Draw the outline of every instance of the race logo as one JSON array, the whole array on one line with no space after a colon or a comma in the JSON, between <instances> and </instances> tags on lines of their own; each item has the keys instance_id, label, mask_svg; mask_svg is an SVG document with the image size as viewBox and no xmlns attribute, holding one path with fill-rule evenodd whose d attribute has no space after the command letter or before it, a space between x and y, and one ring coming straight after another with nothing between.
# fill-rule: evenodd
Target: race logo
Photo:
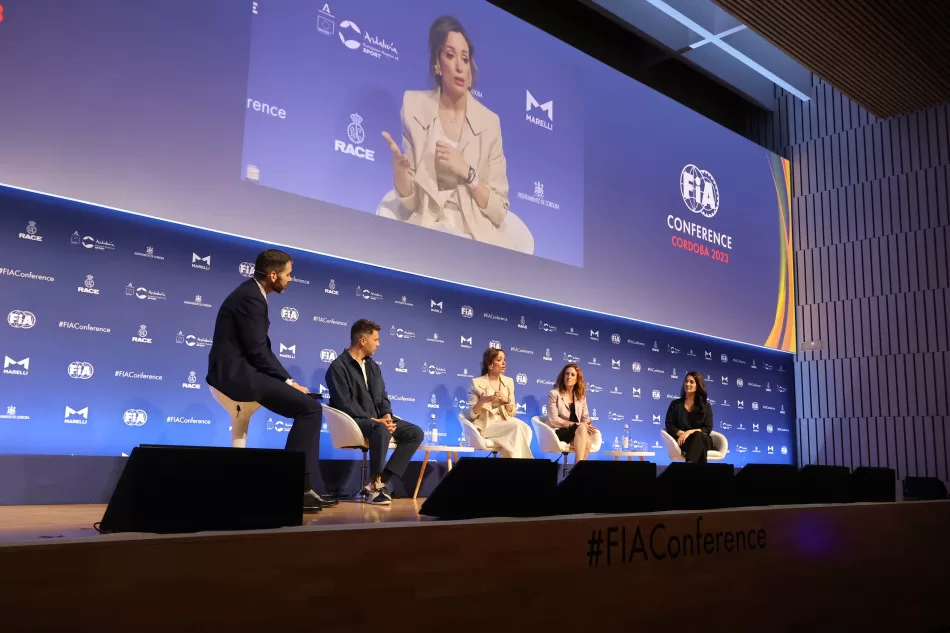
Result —
<instances>
[{"instance_id":1,"label":"race logo","mask_svg":"<svg viewBox=\"0 0 950 633\"><path fill-rule=\"evenodd\" d=\"M349 142L337 139L334 140L334 151L349 155L370 162L375 162L375 151L367 148L362 145L366 138L365 130L362 126L363 118L357 112L350 114L350 122L347 126L346 131Z\"/></svg>"}]
</instances>

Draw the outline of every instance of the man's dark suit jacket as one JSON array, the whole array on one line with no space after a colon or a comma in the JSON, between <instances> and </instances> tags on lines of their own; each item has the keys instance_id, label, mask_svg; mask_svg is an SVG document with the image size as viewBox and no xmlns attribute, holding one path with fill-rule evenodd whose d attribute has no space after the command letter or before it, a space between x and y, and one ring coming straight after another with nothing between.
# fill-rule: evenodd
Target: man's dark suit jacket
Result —
<instances>
[{"instance_id":1,"label":"man's dark suit jacket","mask_svg":"<svg viewBox=\"0 0 950 633\"><path fill-rule=\"evenodd\" d=\"M267 301L254 278L239 285L224 301L218 311L209 359L207 383L235 401L254 402L261 398L262 381L267 376L284 381L291 377L273 353L268 335L269 322Z\"/></svg>"},{"instance_id":2,"label":"man's dark suit jacket","mask_svg":"<svg viewBox=\"0 0 950 633\"><path fill-rule=\"evenodd\" d=\"M391 407L379 366L369 356L365 360L366 373L369 389L367 389L360 366L345 349L331 364L326 373L327 386L330 392L330 406L346 413L354 418L377 419L387 414L391 414Z\"/></svg>"}]
</instances>

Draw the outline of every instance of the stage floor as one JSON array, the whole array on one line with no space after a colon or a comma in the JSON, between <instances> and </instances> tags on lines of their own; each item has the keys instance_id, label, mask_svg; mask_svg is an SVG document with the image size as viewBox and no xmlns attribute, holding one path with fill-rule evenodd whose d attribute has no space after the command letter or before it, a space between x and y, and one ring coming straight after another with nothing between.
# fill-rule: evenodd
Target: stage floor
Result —
<instances>
[{"instance_id":1,"label":"stage floor","mask_svg":"<svg viewBox=\"0 0 950 633\"><path fill-rule=\"evenodd\" d=\"M10 506L0 506L0 544L43 541L56 539L96 538L100 534L91 526L101 520L106 508L106 504L84 505ZM315 514L304 514L304 526L330 526L416 522L434 520L417 513L424 499L395 499L391 506L370 506L366 504L343 502L334 507Z\"/></svg>"}]
</instances>

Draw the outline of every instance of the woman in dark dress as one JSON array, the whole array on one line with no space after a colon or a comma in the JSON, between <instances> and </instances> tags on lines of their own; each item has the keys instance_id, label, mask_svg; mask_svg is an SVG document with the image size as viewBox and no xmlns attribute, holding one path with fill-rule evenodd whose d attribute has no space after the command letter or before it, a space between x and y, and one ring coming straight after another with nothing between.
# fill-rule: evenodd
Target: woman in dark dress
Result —
<instances>
[{"instance_id":1,"label":"woman in dark dress","mask_svg":"<svg viewBox=\"0 0 950 633\"><path fill-rule=\"evenodd\" d=\"M707 399L707 392L703 377L699 372L692 371L685 376L680 398L671 402L666 415L666 432L678 442L687 463L707 463L706 452L712 448L713 415L712 408Z\"/></svg>"}]
</instances>

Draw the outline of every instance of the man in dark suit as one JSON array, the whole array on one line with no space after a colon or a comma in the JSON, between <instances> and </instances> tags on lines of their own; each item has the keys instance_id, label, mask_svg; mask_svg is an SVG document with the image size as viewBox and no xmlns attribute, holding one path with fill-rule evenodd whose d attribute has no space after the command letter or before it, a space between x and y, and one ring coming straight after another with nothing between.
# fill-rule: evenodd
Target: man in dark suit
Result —
<instances>
[{"instance_id":1,"label":"man in dark suit","mask_svg":"<svg viewBox=\"0 0 950 633\"><path fill-rule=\"evenodd\" d=\"M284 293L291 280L292 262L288 253L268 248L257 257L253 277L239 286L224 300L218 312L209 359L207 383L234 401L255 402L277 414L295 420L286 440L285 449L305 453L305 473L303 501L305 510L316 511L336 503L323 499L311 489L310 474L316 472L319 453L319 436L322 420L322 407L305 387L295 382L273 353L268 335L269 324L267 295L272 292Z\"/></svg>"},{"instance_id":2,"label":"man in dark suit","mask_svg":"<svg viewBox=\"0 0 950 633\"><path fill-rule=\"evenodd\" d=\"M424 437L422 429L414 424L394 417L379 367L371 358L379 346L379 324L361 318L352 326L350 347L338 356L331 364L326 374L327 385L330 392L330 406L346 413L353 418L368 441L371 473L371 481L361 492L374 504L391 504L392 494L388 482L392 476L401 477ZM391 438L398 445L387 463L386 456Z\"/></svg>"}]
</instances>

